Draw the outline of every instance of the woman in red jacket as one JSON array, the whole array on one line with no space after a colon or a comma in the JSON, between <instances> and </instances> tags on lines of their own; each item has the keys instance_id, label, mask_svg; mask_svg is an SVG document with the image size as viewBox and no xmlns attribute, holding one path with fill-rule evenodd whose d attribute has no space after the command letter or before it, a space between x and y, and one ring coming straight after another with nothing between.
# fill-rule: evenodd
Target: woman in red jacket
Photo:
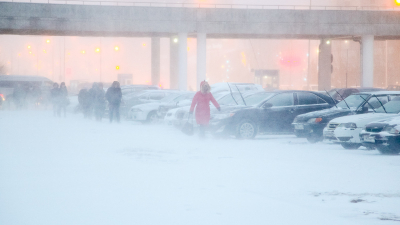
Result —
<instances>
[{"instance_id":1,"label":"woman in red jacket","mask_svg":"<svg viewBox=\"0 0 400 225\"><path fill-rule=\"evenodd\" d=\"M220 110L220 106L219 105L210 92L211 89L209 84L205 81L203 81L200 85L200 91L197 92L193 98L190 110L190 114L192 114L194 110L195 106L196 108L196 121L200 126L200 136L204 137L205 135L205 128L208 126L210 118L210 100L218 110Z\"/></svg>"}]
</instances>

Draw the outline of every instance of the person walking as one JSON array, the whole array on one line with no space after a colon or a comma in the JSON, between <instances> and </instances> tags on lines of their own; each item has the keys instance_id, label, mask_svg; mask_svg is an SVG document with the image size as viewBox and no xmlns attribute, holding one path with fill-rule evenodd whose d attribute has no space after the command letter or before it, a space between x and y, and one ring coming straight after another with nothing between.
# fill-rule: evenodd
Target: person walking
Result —
<instances>
[{"instance_id":1,"label":"person walking","mask_svg":"<svg viewBox=\"0 0 400 225\"><path fill-rule=\"evenodd\" d=\"M113 85L109 88L108 89L106 93L106 98L109 103L109 113L110 123L113 121L114 115L115 114L116 121L119 122L120 120L120 115L119 110L122 98L122 94L119 82L117 81L115 81L111 84Z\"/></svg>"},{"instance_id":2,"label":"person walking","mask_svg":"<svg viewBox=\"0 0 400 225\"><path fill-rule=\"evenodd\" d=\"M94 111L95 117L97 121L101 121L104 114L106 102L105 99L105 92L103 88L103 84L102 83L98 83L97 86L95 93L94 100L93 105L94 103Z\"/></svg>"},{"instance_id":3,"label":"person walking","mask_svg":"<svg viewBox=\"0 0 400 225\"><path fill-rule=\"evenodd\" d=\"M53 115L57 117L59 105L60 99L60 91L58 83L54 83L53 86L53 87L50 92L51 101L53 105Z\"/></svg>"},{"instance_id":4,"label":"person walking","mask_svg":"<svg viewBox=\"0 0 400 225\"><path fill-rule=\"evenodd\" d=\"M85 88L84 88L80 90L78 94L78 100L81 111L83 112L84 118L89 118L90 110L90 98L88 90Z\"/></svg>"},{"instance_id":5,"label":"person walking","mask_svg":"<svg viewBox=\"0 0 400 225\"><path fill-rule=\"evenodd\" d=\"M60 91L59 89L60 95L60 99L59 104L58 113L57 113L60 118L61 116L61 112L62 110L65 118L66 116L66 108L69 104L68 93L65 83L66 82L62 82L60 85Z\"/></svg>"},{"instance_id":6,"label":"person walking","mask_svg":"<svg viewBox=\"0 0 400 225\"><path fill-rule=\"evenodd\" d=\"M203 81L200 85L200 91L197 92L194 97L190 108L189 114L192 115L195 108L195 113L196 121L199 126L199 133L200 137L205 137L205 131L209 123L210 117L210 102L212 102L215 107L220 111L220 106L213 96L210 91L211 89L209 84L205 81Z\"/></svg>"}]
</instances>

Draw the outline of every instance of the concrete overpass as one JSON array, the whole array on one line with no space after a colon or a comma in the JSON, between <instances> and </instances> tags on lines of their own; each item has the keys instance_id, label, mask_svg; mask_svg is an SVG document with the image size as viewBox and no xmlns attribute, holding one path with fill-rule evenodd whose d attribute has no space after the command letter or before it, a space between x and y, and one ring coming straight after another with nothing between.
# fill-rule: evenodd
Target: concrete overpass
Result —
<instances>
[{"instance_id":1,"label":"concrete overpass","mask_svg":"<svg viewBox=\"0 0 400 225\"><path fill-rule=\"evenodd\" d=\"M206 38L266 38L317 39L321 40L321 49L319 59L319 88L330 88L331 60L331 48L328 40L332 39L356 37L362 40L363 63L362 86L373 86L373 40L378 39L400 39L400 12L390 11L327 10L294 10L272 9L241 9L207 8L161 7L76 5L52 4L38 4L1 2L0 7L0 34L35 35L80 36L125 37L152 37L152 83L158 83L159 71L160 37L171 37L171 59L177 59L171 61L171 84L179 84L178 89L187 89L187 37L196 37L198 41L197 74L198 82L205 79L206 69ZM176 44L173 39L178 40Z\"/></svg>"}]
</instances>

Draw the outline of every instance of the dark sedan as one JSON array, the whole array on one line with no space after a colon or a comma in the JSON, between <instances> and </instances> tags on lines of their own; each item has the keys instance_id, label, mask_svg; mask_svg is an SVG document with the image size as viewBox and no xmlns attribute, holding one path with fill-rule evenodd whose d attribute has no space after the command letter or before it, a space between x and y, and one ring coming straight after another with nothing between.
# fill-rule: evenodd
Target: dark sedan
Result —
<instances>
[{"instance_id":1,"label":"dark sedan","mask_svg":"<svg viewBox=\"0 0 400 225\"><path fill-rule=\"evenodd\" d=\"M329 108L334 105L334 101L327 96L319 93L306 91L278 91L276 92L267 92L257 93L246 97L245 101L245 105L241 105L222 107L221 112L213 111L210 123L210 128L217 134L230 135L234 135L238 138L248 139L253 138L260 133L280 133L293 132L291 125L294 119L297 115L318 110Z\"/></svg>"}]
</instances>

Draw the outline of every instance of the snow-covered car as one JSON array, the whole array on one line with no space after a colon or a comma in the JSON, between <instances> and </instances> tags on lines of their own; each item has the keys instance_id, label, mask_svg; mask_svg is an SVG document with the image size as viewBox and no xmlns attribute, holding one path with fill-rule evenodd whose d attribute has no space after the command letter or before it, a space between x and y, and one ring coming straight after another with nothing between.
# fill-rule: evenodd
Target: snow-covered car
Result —
<instances>
[{"instance_id":1,"label":"snow-covered car","mask_svg":"<svg viewBox=\"0 0 400 225\"><path fill-rule=\"evenodd\" d=\"M339 124L334 131L334 135L336 139L335 142L340 143L344 149L358 149L362 145L359 135L366 125L369 123L380 120L389 119L393 117L399 116L400 110L400 96L386 96L386 102L381 102L385 100L384 97L380 99L382 106L376 109L374 113L341 117L335 119L331 121L328 125L333 124Z\"/></svg>"},{"instance_id":2,"label":"snow-covered car","mask_svg":"<svg viewBox=\"0 0 400 225\"><path fill-rule=\"evenodd\" d=\"M163 119L169 110L176 108L178 108L191 105L191 103L195 94L194 92L190 92L192 93L185 94L180 96L176 98L173 101L167 102L162 101L158 108L157 113L159 119Z\"/></svg>"},{"instance_id":3,"label":"snow-covered car","mask_svg":"<svg viewBox=\"0 0 400 225\"><path fill-rule=\"evenodd\" d=\"M210 84L212 94L214 95L220 92L231 92L229 91L236 92L243 92L241 93L247 92L251 92L264 91L264 90L261 85L256 84L252 83L216 83L211 85Z\"/></svg>"},{"instance_id":4,"label":"snow-covered car","mask_svg":"<svg viewBox=\"0 0 400 225\"><path fill-rule=\"evenodd\" d=\"M360 134L360 138L362 145L370 149L377 149L383 154L400 154L400 117L398 116L387 120L377 121L367 124Z\"/></svg>"},{"instance_id":5,"label":"snow-covered car","mask_svg":"<svg viewBox=\"0 0 400 225\"><path fill-rule=\"evenodd\" d=\"M190 107L190 103L186 106L168 110L164 118L164 123L168 125L173 125L179 127L183 125L188 119ZM223 108L229 105L237 104L244 104L239 92L232 92L227 91L223 92L219 92L213 95L217 102L220 104L221 108ZM247 93L255 93L253 92L246 92L241 94L245 97L249 94Z\"/></svg>"},{"instance_id":6,"label":"snow-covered car","mask_svg":"<svg viewBox=\"0 0 400 225\"><path fill-rule=\"evenodd\" d=\"M159 101L150 103L142 104L131 107L128 113L127 119L130 119L136 121L152 123L156 123L159 119L158 113L157 113L160 106L164 104L169 105L176 105L179 100L187 98L193 97L194 93L192 92L187 92L175 91L170 93L169 92L168 96L164 98Z\"/></svg>"},{"instance_id":7,"label":"snow-covered car","mask_svg":"<svg viewBox=\"0 0 400 225\"><path fill-rule=\"evenodd\" d=\"M323 130L326 128L328 123L333 119L349 115L362 114L374 112L373 111L372 107L379 108L380 104L376 97L380 98L395 94L394 92L386 91L380 91L376 92L366 92L353 94L344 99L346 100L338 103L333 107L328 109L316 111L299 115L294 119L293 124L295 135L300 138L307 138L308 141L314 143L325 139L329 140L334 138L333 133L336 124L330 124L329 129L325 129L326 131L324 135ZM300 105L306 105L311 103L312 101L306 99L302 99L300 95L298 100ZM400 92L397 92L400 96Z\"/></svg>"}]
</instances>

